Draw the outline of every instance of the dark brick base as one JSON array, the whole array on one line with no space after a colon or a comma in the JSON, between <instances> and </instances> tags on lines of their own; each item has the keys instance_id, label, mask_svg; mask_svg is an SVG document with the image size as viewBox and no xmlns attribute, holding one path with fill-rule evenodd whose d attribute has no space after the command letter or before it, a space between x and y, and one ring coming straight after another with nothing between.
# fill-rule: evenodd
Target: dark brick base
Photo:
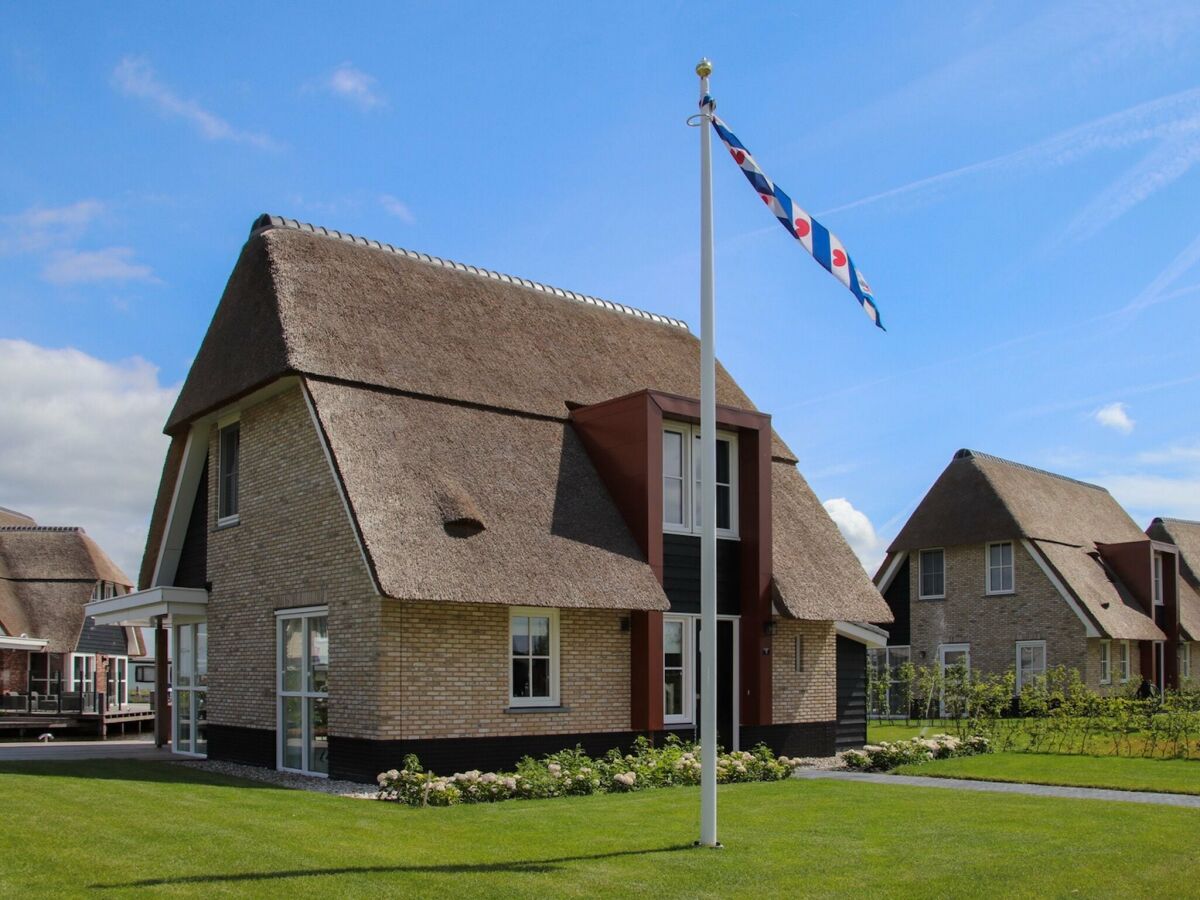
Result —
<instances>
[{"instance_id":1,"label":"dark brick base","mask_svg":"<svg viewBox=\"0 0 1200 900\"><path fill-rule=\"evenodd\" d=\"M837 737L837 722L831 721L814 723L777 724L764 726L742 726L740 734L740 746L748 751L760 742L766 744L778 755L810 757L832 756L835 752Z\"/></svg>"},{"instance_id":2,"label":"dark brick base","mask_svg":"<svg viewBox=\"0 0 1200 900\"><path fill-rule=\"evenodd\" d=\"M276 732L272 729L260 729L237 726L219 725L210 723L207 728L208 750L208 759L220 760L275 769L276 763Z\"/></svg>"}]
</instances>

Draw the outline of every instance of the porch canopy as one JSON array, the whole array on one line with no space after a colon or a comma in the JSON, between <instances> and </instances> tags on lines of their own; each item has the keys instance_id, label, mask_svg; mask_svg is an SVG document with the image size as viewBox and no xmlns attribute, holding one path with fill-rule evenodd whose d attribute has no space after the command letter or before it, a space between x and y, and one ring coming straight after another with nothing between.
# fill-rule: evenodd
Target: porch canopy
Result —
<instances>
[{"instance_id":1,"label":"porch canopy","mask_svg":"<svg viewBox=\"0 0 1200 900\"><path fill-rule=\"evenodd\" d=\"M13 636L0 634L0 650L25 650L38 652L44 650L48 643L48 639L32 638L24 636Z\"/></svg>"},{"instance_id":2,"label":"porch canopy","mask_svg":"<svg viewBox=\"0 0 1200 900\"><path fill-rule=\"evenodd\" d=\"M86 616L93 617L97 625L141 626L153 626L164 620L174 624L203 621L207 618L208 593L205 589L161 586L90 602L85 607Z\"/></svg>"}]
</instances>

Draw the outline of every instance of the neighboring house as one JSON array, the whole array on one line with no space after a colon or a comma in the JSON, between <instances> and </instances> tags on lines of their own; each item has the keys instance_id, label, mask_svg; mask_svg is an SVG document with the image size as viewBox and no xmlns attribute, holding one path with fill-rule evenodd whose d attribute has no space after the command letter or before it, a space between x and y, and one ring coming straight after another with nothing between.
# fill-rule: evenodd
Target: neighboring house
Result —
<instances>
[{"instance_id":1,"label":"neighboring house","mask_svg":"<svg viewBox=\"0 0 1200 900\"><path fill-rule=\"evenodd\" d=\"M265 215L255 223L165 429L171 438L137 594L92 605L106 621L174 624L174 751L322 775L370 779L411 752L439 772L512 765L521 757L579 745L594 753L628 745L636 736L697 733L699 550L694 501L699 344L682 323L625 306ZM880 641L878 631L852 622L888 620L888 609L796 467L796 458L724 369L718 371L719 732L726 747L767 743L790 754L825 754L865 739L865 642Z\"/></svg>"},{"instance_id":2,"label":"neighboring house","mask_svg":"<svg viewBox=\"0 0 1200 900\"><path fill-rule=\"evenodd\" d=\"M97 624L84 613L87 601L127 593L133 583L80 527L39 527L31 517L0 507L0 710L8 714L54 712L99 712L124 708L128 702L129 658L145 652L131 629Z\"/></svg>"},{"instance_id":3,"label":"neighboring house","mask_svg":"<svg viewBox=\"0 0 1200 900\"><path fill-rule=\"evenodd\" d=\"M1104 488L971 450L959 450L889 547L875 580L896 617L879 663L893 669L905 661L944 668L960 663L989 674L1015 669L1018 687L1056 665L1078 670L1091 687L1108 689L1148 681L1161 687L1179 684L1174 649L1180 634L1177 550L1173 545L1148 538Z\"/></svg>"},{"instance_id":4,"label":"neighboring house","mask_svg":"<svg viewBox=\"0 0 1200 900\"><path fill-rule=\"evenodd\" d=\"M1181 579L1178 583L1181 632L1177 646L1177 670L1180 681L1200 682L1200 522L1168 518L1155 518L1147 530L1147 535L1154 540L1172 544L1178 549Z\"/></svg>"}]
</instances>

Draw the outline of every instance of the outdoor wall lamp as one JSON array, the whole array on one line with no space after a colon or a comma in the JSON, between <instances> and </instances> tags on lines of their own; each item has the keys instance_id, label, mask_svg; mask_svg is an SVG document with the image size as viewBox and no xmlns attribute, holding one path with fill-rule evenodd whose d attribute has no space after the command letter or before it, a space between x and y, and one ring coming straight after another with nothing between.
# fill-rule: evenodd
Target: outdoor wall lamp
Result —
<instances>
[{"instance_id":1,"label":"outdoor wall lamp","mask_svg":"<svg viewBox=\"0 0 1200 900\"><path fill-rule=\"evenodd\" d=\"M769 637L775 634L777 625L774 620L766 620L763 624L763 631L765 635Z\"/></svg>"}]
</instances>

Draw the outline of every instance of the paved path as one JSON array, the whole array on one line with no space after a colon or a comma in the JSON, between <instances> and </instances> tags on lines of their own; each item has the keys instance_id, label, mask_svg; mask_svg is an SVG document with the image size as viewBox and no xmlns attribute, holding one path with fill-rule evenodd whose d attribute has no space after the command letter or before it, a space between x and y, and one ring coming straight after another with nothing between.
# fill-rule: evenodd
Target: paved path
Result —
<instances>
[{"instance_id":1,"label":"paved path","mask_svg":"<svg viewBox=\"0 0 1200 900\"><path fill-rule=\"evenodd\" d=\"M155 748L152 738L134 740L82 741L22 742L0 743L0 761L119 759L142 760L169 760L176 759L167 748Z\"/></svg>"},{"instance_id":2,"label":"paved path","mask_svg":"<svg viewBox=\"0 0 1200 900\"><path fill-rule=\"evenodd\" d=\"M921 776L906 776L859 772L801 769L793 776L802 779L823 779L932 788L936 788L1075 799L1088 799L1164 805L1200 809L1200 796L1164 793L1015 783Z\"/></svg>"}]
</instances>

